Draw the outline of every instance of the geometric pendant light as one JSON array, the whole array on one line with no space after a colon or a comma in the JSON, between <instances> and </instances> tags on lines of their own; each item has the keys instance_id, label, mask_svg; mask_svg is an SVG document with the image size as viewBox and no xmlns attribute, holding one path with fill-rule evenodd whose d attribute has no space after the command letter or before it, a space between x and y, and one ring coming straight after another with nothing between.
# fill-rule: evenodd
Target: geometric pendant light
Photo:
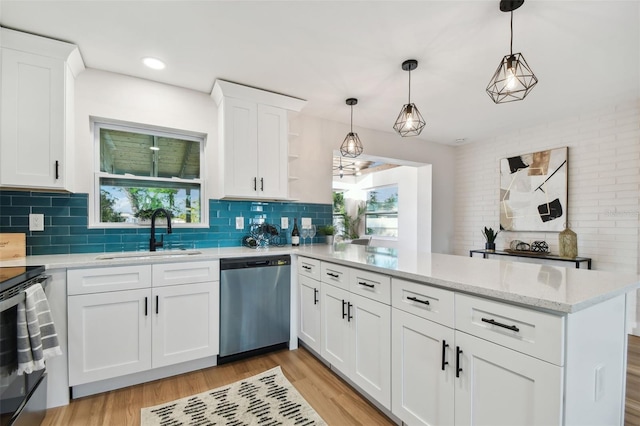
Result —
<instances>
[{"instance_id":1,"label":"geometric pendant light","mask_svg":"<svg viewBox=\"0 0 640 426\"><path fill-rule=\"evenodd\" d=\"M411 103L410 94L411 96L411 71L417 68L418 64L417 60L412 59L402 62L402 69L409 72L409 94L408 103L403 106L399 114L393 127L401 136L406 137L419 135L426 124L423 118L415 104Z\"/></svg>"},{"instance_id":2,"label":"geometric pendant light","mask_svg":"<svg viewBox=\"0 0 640 426\"><path fill-rule=\"evenodd\" d=\"M510 12L511 16L511 32L510 53L503 58L486 89L488 94L496 104L522 100L526 97L539 80L536 77L521 53L513 54L513 11L521 6L525 0L500 0L500 10L504 12Z\"/></svg>"},{"instance_id":3,"label":"geometric pendant light","mask_svg":"<svg viewBox=\"0 0 640 426\"><path fill-rule=\"evenodd\" d=\"M351 124L350 131L345 138L340 148L342 156L354 158L360 155L363 151L363 146L357 134L353 132L353 107L358 102L356 98L348 98L345 103L351 107Z\"/></svg>"}]
</instances>

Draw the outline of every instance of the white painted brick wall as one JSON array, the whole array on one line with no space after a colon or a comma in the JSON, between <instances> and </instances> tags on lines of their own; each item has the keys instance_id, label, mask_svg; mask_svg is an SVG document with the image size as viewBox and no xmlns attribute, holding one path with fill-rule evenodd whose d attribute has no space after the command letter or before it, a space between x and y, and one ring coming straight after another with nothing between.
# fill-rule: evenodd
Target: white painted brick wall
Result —
<instances>
[{"instance_id":1,"label":"white painted brick wall","mask_svg":"<svg viewBox=\"0 0 640 426\"><path fill-rule=\"evenodd\" d=\"M456 148L457 169L456 174L456 201L454 241L454 253L468 256L468 250L485 247L481 231L484 226L499 227L499 159L525 153L567 146L569 150L568 218L572 229L578 234L578 255L594 258L593 269L639 273L640 227L640 100L603 108L592 112L497 136L486 141L476 141ZM552 252L558 253L558 234L539 232L503 232L498 236L497 248L505 248L514 239L530 242L537 240L546 240Z\"/></svg>"},{"instance_id":2,"label":"white painted brick wall","mask_svg":"<svg viewBox=\"0 0 640 426\"><path fill-rule=\"evenodd\" d=\"M470 249L485 247L481 231L484 226L499 227L499 160L511 156L565 146L569 147L568 218L578 237L578 255L593 258L593 269L640 274L640 99L632 102L615 105L592 112L501 135L485 141L476 141L456 148L456 183L454 249L455 254L467 256ZM558 233L501 232L496 243L498 248L507 247L510 241L516 239L524 241L546 240L552 252L558 253ZM630 301L630 331L640 336L640 291L635 299Z\"/></svg>"}]
</instances>

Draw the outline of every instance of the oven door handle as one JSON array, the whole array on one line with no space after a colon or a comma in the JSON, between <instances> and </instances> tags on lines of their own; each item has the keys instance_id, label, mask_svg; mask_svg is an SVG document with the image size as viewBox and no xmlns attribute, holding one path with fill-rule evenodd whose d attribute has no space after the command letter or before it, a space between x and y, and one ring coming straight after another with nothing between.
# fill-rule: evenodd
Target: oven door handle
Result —
<instances>
[{"instance_id":1,"label":"oven door handle","mask_svg":"<svg viewBox=\"0 0 640 426\"><path fill-rule=\"evenodd\" d=\"M26 294L24 290L25 289L30 286L38 283L42 285L43 289L45 289L52 277L48 275L40 275L20 285L22 287L19 293L12 297L8 299L0 301L0 312L4 312L4 311L16 306L21 302L25 300Z\"/></svg>"}]
</instances>

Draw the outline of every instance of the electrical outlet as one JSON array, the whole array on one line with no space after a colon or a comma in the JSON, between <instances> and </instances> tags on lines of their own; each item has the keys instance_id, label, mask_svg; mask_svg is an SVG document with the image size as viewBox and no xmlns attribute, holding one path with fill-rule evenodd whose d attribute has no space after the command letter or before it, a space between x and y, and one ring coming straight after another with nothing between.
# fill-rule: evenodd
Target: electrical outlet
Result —
<instances>
[{"instance_id":1,"label":"electrical outlet","mask_svg":"<svg viewBox=\"0 0 640 426\"><path fill-rule=\"evenodd\" d=\"M44 231L44 214L29 214L29 230L32 231Z\"/></svg>"},{"instance_id":2,"label":"electrical outlet","mask_svg":"<svg viewBox=\"0 0 640 426\"><path fill-rule=\"evenodd\" d=\"M281 220L281 229L287 229L289 225L288 217L282 217Z\"/></svg>"},{"instance_id":3,"label":"electrical outlet","mask_svg":"<svg viewBox=\"0 0 640 426\"><path fill-rule=\"evenodd\" d=\"M236 230L240 230L244 229L244 218L242 217L236 217Z\"/></svg>"},{"instance_id":4,"label":"electrical outlet","mask_svg":"<svg viewBox=\"0 0 640 426\"><path fill-rule=\"evenodd\" d=\"M302 217L301 220L301 224L302 228L311 228L312 223L312 219L310 218Z\"/></svg>"}]
</instances>

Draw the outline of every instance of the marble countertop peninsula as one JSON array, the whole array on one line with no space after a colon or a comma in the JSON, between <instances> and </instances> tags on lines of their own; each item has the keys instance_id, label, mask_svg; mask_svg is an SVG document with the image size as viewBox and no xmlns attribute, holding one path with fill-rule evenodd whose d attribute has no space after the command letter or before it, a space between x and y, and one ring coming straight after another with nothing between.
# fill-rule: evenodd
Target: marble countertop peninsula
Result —
<instances>
[{"instance_id":1,"label":"marble countertop peninsula","mask_svg":"<svg viewBox=\"0 0 640 426\"><path fill-rule=\"evenodd\" d=\"M160 251L156 252L101 253L31 256L20 260L0 261L0 266L44 265L48 269L60 269L114 266L147 263L157 263L210 260L225 258L287 254L298 255L381 273L451 290L517 304L562 314L576 312L603 301L634 290L640 287L639 275L562 267L505 260L474 258L463 256L416 252L346 244L331 246L320 244L297 247L272 247L262 250L241 247L208 249Z\"/></svg>"}]
</instances>

